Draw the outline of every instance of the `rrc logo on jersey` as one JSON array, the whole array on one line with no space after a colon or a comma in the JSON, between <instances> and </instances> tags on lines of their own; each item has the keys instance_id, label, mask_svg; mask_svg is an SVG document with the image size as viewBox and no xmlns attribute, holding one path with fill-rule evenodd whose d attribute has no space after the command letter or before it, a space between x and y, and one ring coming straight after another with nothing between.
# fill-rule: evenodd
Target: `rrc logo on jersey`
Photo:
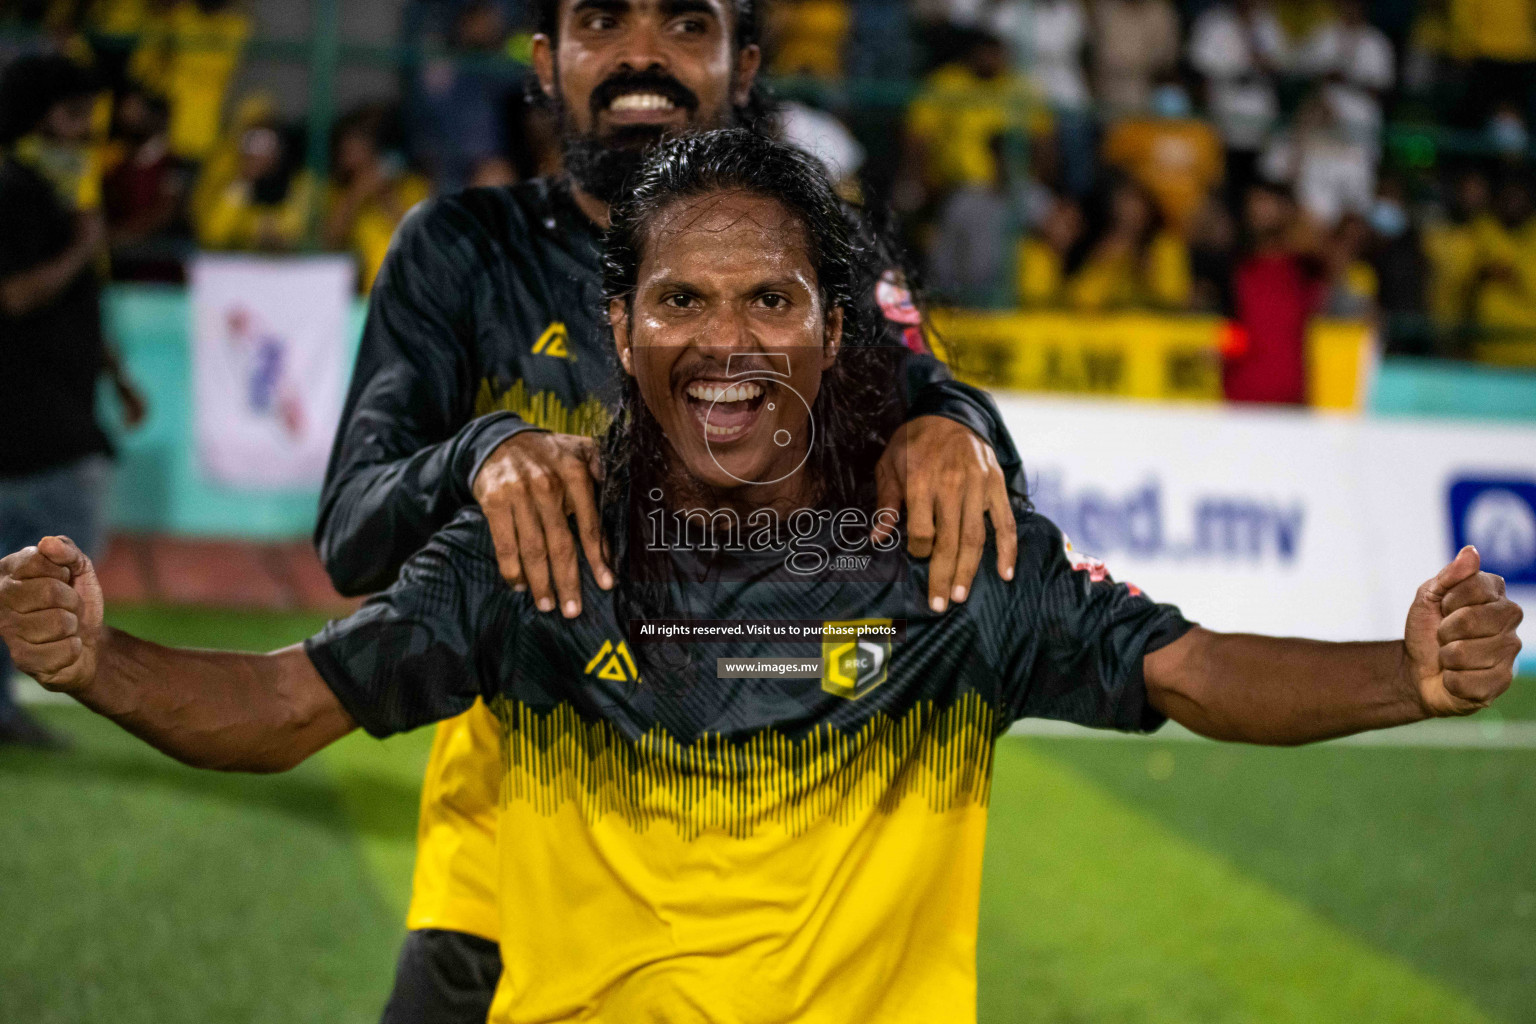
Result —
<instances>
[{"instance_id":1,"label":"rrc logo on jersey","mask_svg":"<svg viewBox=\"0 0 1536 1024\"><path fill-rule=\"evenodd\" d=\"M850 700L858 699L885 682L888 677L891 654L890 640L880 640L856 632L861 627L892 627L891 619L869 619L824 623L824 630L832 635L822 637L822 690ZM849 630L854 630L853 639L849 639Z\"/></svg>"}]
</instances>

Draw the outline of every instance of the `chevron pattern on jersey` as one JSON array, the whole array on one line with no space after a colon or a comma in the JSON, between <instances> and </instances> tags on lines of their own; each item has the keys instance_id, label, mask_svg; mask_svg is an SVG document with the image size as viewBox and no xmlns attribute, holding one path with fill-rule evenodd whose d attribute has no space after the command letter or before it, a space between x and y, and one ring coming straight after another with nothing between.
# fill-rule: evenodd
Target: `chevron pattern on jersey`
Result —
<instances>
[{"instance_id":1,"label":"chevron pattern on jersey","mask_svg":"<svg viewBox=\"0 0 1536 1024\"><path fill-rule=\"evenodd\" d=\"M499 411L510 411L538 428L558 433L597 437L605 433L612 419L611 411L597 398L591 396L572 408L552 391L541 391L530 394L525 380L519 378L507 389L497 392L489 380L482 380L475 400L475 417Z\"/></svg>"},{"instance_id":2,"label":"chevron pattern on jersey","mask_svg":"<svg viewBox=\"0 0 1536 1024\"><path fill-rule=\"evenodd\" d=\"M616 813L637 831L669 821L686 840L711 830L745 838L763 827L779 827L796 836L825 819L845 824L872 810L889 814L909 798L920 797L936 813L967 805L985 806L989 798L996 715L979 696L969 693L944 710L924 701L896 719L879 713L850 735L822 725L796 741L768 729L741 743L710 733L685 746L657 727L632 742L609 722L585 720L567 703L543 713L517 701L501 699L491 705L503 727L503 762L508 775L502 801L526 801L547 816L567 802L577 804L588 823Z\"/></svg>"}]
</instances>

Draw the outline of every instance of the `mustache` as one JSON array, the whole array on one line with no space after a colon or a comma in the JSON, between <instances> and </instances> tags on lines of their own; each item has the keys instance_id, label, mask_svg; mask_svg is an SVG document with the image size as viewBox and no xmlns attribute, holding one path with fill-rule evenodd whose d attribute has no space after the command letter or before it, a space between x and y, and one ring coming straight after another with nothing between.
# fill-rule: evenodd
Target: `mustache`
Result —
<instances>
[{"instance_id":1,"label":"mustache","mask_svg":"<svg viewBox=\"0 0 1536 1024\"><path fill-rule=\"evenodd\" d=\"M600 83L593 91L590 98L591 111L595 117L621 95L638 92L651 92L665 97L690 113L696 111L700 102L696 94L671 75L656 69L647 69L639 72L627 71L617 72Z\"/></svg>"},{"instance_id":2,"label":"mustache","mask_svg":"<svg viewBox=\"0 0 1536 1024\"><path fill-rule=\"evenodd\" d=\"M675 364L669 376L671 387L676 388L698 379L730 380L751 377L758 383L767 386L773 382L789 377L791 369L789 354L781 352L753 352L699 350Z\"/></svg>"}]
</instances>

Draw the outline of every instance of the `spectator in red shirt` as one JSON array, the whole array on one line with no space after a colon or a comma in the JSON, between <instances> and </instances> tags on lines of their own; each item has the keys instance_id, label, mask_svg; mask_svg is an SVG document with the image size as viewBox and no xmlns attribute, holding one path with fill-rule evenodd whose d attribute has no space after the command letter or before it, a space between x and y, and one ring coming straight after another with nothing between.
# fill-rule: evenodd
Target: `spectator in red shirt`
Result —
<instances>
[{"instance_id":1,"label":"spectator in red shirt","mask_svg":"<svg viewBox=\"0 0 1536 1024\"><path fill-rule=\"evenodd\" d=\"M1327 281L1322 261L1294 246L1295 208L1289 192L1272 184L1263 183L1250 186L1245 197L1245 226L1249 241L1248 253L1236 269L1233 285L1237 341L1225 355L1223 378L1225 396L1229 401L1304 404L1307 398L1306 339L1308 323L1326 295Z\"/></svg>"},{"instance_id":2,"label":"spectator in red shirt","mask_svg":"<svg viewBox=\"0 0 1536 1024\"><path fill-rule=\"evenodd\" d=\"M189 174L183 162L171 154L169 140L169 106L164 98L140 88L131 88L120 97L115 109L112 154L103 184L103 197L109 235L114 245L133 244L167 230L178 216L187 192Z\"/></svg>"}]
</instances>

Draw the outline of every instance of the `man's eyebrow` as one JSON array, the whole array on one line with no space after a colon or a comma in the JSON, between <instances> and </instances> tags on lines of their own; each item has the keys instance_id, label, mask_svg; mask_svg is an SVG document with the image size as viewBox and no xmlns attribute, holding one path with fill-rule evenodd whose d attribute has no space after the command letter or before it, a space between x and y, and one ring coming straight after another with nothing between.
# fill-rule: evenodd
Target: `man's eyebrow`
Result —
<instances>
[{"instance_id":1,"label":"man's eyebrow","mask_svg":"<svg viewBox=\"0 0 1536 1024\"><path fill-rule=\"evenodd\" d=\"M659 8L665 17L674 17L684 14L705 14L719 20L721 13L720 5L712 0L660 0Z\"/></svg>"},{"instance_id":2,"label":"man's eyebrow","mask_svg":"<svg viewBox=\"0 0 1536 1024\"><path fill-rule=\"evenodd\" d=\"M577 0L572 9L572 17L585 12L595 12L613 14L621 14L629 11L633 5L631 0Z\"/></svg>"}]
</instances>

